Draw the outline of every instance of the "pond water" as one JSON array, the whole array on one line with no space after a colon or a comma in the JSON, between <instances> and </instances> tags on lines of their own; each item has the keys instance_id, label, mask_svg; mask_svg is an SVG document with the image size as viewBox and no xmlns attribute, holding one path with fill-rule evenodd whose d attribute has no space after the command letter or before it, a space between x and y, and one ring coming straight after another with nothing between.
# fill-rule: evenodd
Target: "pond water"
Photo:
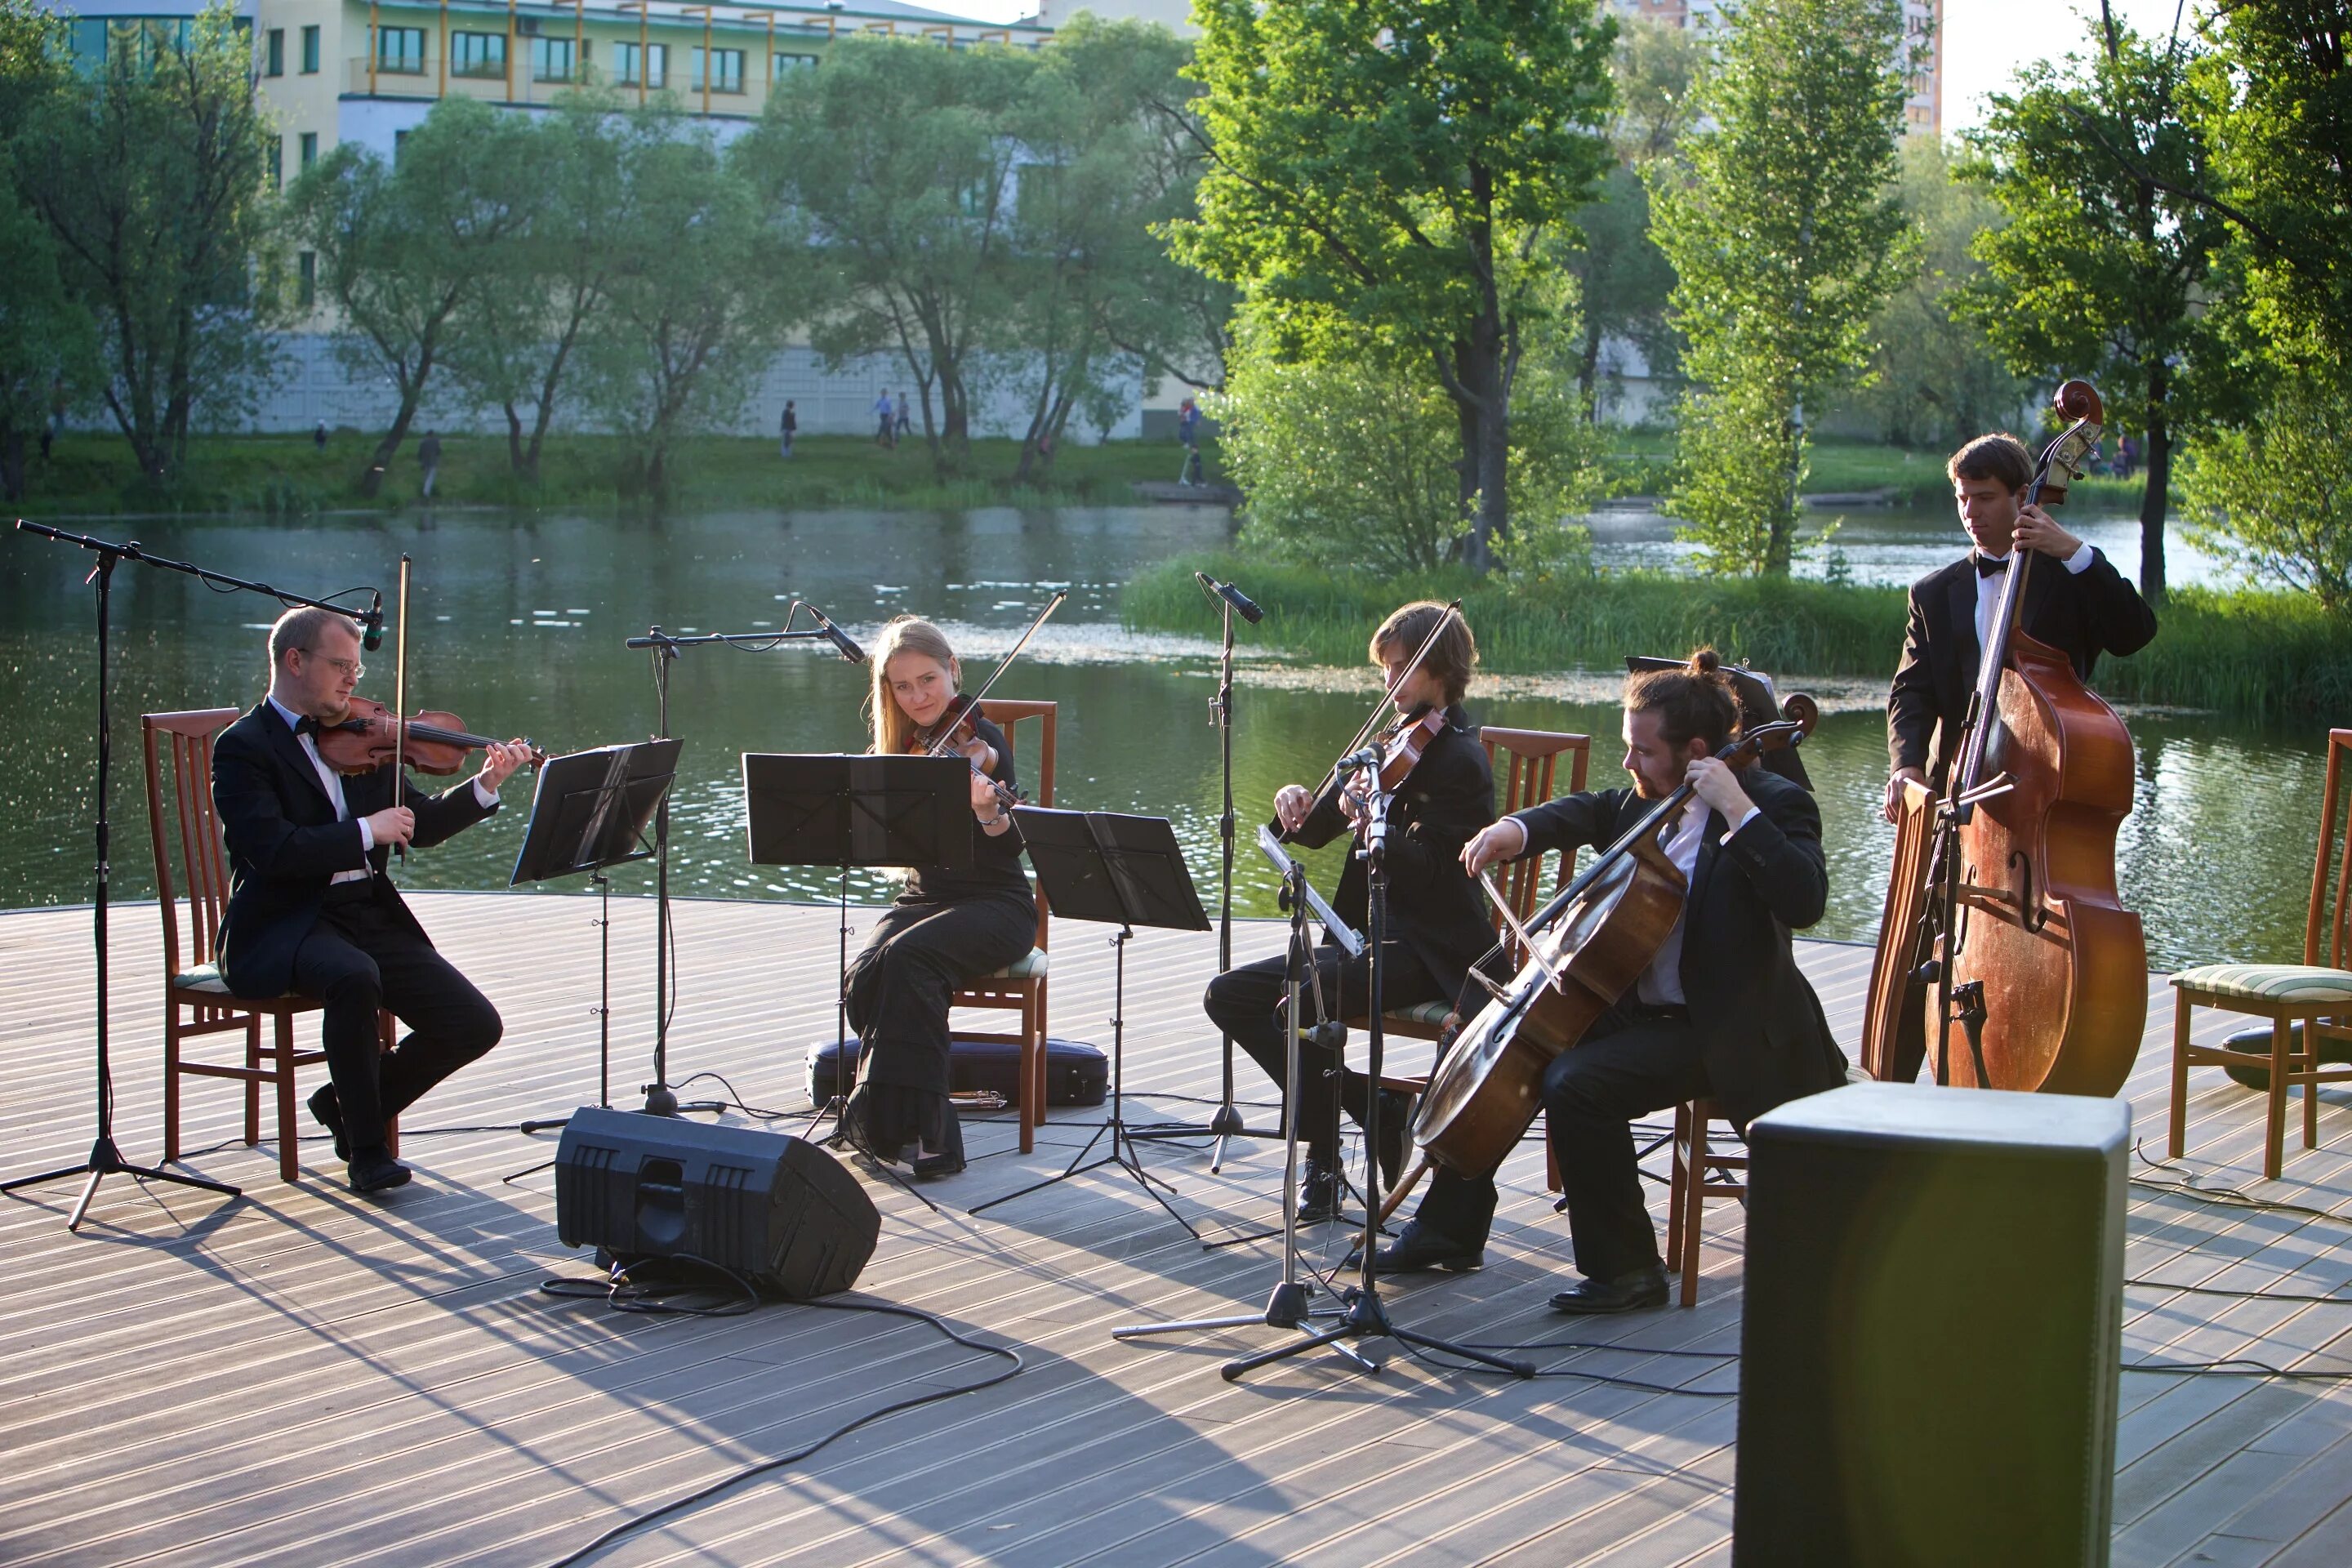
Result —
<instances>
[{"instance_id":1,"label":"pond water","mask_svg":"<svg viewBox=\"0 0 2352 1568\"><path fill-rule=\"evenodd\" d=\"M84 525L104 538L137 537L152 552L312 594L394 580L400 552L415 557L410 677L416 705L448 708L482 733L523 733L554 752L643 738L654 732L650 659L622 644L656 623L671 631L755 631L779 625L793 595L814 601L859 637L901 609L942 619L971 664L989 667L1056 585L1071 598L998 691L1060 703L1058 805L1167 815L1185 845L1205 903L1214 910L1220 763L1210 715L1218 619L1204 601L1198 637L1136 636L1117 626L1118 587L1139 563L1224 542L1223 513L1173 506L941 514L719 512L659 521L480 513L278 525L249 519L117 520ZM2151 963L2288 958L2298 952L2323 770L2317 723L2272 731L2209 714L2132 713L2141 784L2120 847L2124 895L2149 927ZM83 552L19 534L0 546L0 679L17 762L0 774L0 908L87 901L89 893L93 622ZM865 671L808 644L769 651L688 648L672 668L671 729L685 740L674 823L673 887L692 896L829 897L831 879L745 863L740 753L859 749ZM115 892L152 896L137 716L144 710L251 704L263 689L269 601L131 564L115 577ZM1370 671L1309 669L1270 657L1271 623L1245 647L1236 702L1237 912L1273 913L1275 884L1248 842L1280 783L1315 782L1377 694ZM1883 721L1866 687L1835 702L1805 752L1822 797L1832 868L1832 906L1816 935L1867 940L1880 912L1890 838L1875 810L1885 770ZM1497 681L1471 706L1496 723L1593 732L1592 783L1617 784L1613 679ZM505 887L524 827L528 781L509 784L509 809L449 844L412 857L403 880L419 888ZM387 695L394 651L388 640L362 690ZM614 879L624 894L650 888L650 868L625 867ZM886 897L880 878L860 877L853 898Z\"/></svg>"}]
</instances>

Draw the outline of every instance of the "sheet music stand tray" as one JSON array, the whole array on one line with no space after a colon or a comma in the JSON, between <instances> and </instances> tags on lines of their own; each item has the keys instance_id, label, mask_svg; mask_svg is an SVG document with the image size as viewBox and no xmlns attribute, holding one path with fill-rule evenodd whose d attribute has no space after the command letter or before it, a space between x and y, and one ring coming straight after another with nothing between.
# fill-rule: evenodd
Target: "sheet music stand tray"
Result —
<instances>
[{"instance_id":1,"label":"sheet music stand tray","mask_svg":"<svg viewBox=\"0 0 2352 1568\"><path fill-rule=\"evenodd\" d=\"M509 879L511 888L587 871L601 897L600 927L599 1063L599 1105L609 1107L609 1042L610 879L604 873L611 867L652 858L646 837L651 819L672 784L682 742L673 739L608 746L549 759L539 770L524 841ZM564 1126L569 1117L526 1121L520 1129L527 1134Z\"/></svg>"},{"instance_id":2,"label":"sheet music stand tray","mask_svg":"<svg viewBox=\"0 0 2352 1568\"><path fill-rule=\"evenodd\" d=\"M1200 1233L1167 1201L1174 1187L1144 1169L1122 1114L1124 955L1136 926L1206 931L1212 929L1167 818L1021 806L1012 810L1037 877L1056 917L1118 924L1120 929L1110 940L1116 956L1110 1114L1062 1172L971 1209L974 1215L1104 1165L1116 1164L1127 1172L1198 1241ZM1108 1133L1110 1147L1091 1161L1087 1158Z\"/></svg>"}]
</instances>

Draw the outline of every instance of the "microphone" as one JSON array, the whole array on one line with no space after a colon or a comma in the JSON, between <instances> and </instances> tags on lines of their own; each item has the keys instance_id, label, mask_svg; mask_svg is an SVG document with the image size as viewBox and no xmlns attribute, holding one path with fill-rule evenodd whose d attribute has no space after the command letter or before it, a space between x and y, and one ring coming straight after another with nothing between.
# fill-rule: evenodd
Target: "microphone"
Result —
<instances>
[{"instance_id":1,"label":"microphone","mask_svg":"<svg viewBox=\"0 0 2352 1568\"><path fill-rule=\"evenodd\" d=\"M1229 605L1246 621L1254 625L1262 621L1263 610L1230 583L1218 583L1204 573L1195 571L1195 577L1204 590Z\"/></svg>"},{"instance_id":2,"label":"microphone","mask_svg":"<svg viewBox=\"0 0 2352 1568\"><path fill-rule=\"evenodd\" d=\"M383 633L383 615L381 593L371 589L372 604L367 612L361 617L362 624L362 647L364 651L373 652L381 647Z\"/></svg>"},{"instance_id":3,"label":"microphone","mask_svg":"<svg viewBox=\"0 0 2352 1568\"><path fill-rule=\"evenodd\" d=\"M809 605L810 609L825 637L840 652L846 661L860 663L867 662L867 657L859 645L835 626L816 606Z\"/></svg>"},{"instance_id":4,"label":"microphone","mask_svg":"<svg viewBox=\"0 0 2352 1568\"><path fill-rule=\"evenodd\" d=\"M1380 747L1367 747L1342 757L1336 765L1336 771L1342 774L1369 769L1378 771L1383 761L1383 754Z\"/></svg>"}]
</instances>

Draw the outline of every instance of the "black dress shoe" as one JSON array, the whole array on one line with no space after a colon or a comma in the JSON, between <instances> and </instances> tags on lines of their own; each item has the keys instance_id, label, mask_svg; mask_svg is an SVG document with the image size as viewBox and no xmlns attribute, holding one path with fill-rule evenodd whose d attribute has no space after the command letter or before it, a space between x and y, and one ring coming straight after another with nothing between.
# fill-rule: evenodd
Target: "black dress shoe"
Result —
<instances>
[{"instance_id":1,"label":"black dress shoe","mask_svg":"<svg viewBox=\"0 0 2352 1568\"><path fill-rule=\"evenodd\" d=\"M1339 1171L1311 1154L1305 1161L1300 1174L1297 1221L1301 1225L1322 1223L1339 1218L1341 1211Z\"/></svg>"},{"instance_id":2,"label":"black dress shoe","mask_svg":"<svg viewBox=\"0 0 2352 1568\"><path fill-rule=\"evenodd\" d=\"M1621 1313L1664 1306L1668 1299L1668 1288L1663 1267L1655 1266L1607 1280L1581 1279L1549 1299L1553 1310L1570 1315L1594 1315Z\"/></svg>"},{"instance_id":3,"label":"black dress shoe","mask_svg":"<svg viewBox=\"0 0 2352 1568\"><path fill-rule=\"evenodd\" d=\"M1483 1249L1468 1247L1417 1219L1408 1223L1394 1241L1379 1248L1375 1254L1376 1269L1380 1274L1403 1274L1435 1270L1462 1271L1479 1269L1483 1265ZM1360 1266L1360 1255L1352 1251L1346 1266Z\"/></svg>"},{"instance_id":4,"label":"black dress shoe","mask_svg":"<svg viewBox=\"0 0 2352 1568\"><path fill-rule=\"evenodd\" d=\"M347 1163L351 1161L352 1153L336 1094L332 1084L322 1086L309 1098L308 1107L314 1119L331 1134L333 1150L337 1160Z\"/></svg>"},{"instance_id":5,"label":"black dress shoe","mask_svg":"<svg viewBox=\"0 0 2352 1568\"><path fill-rule=\"evenodd\" d=\"M362 1194L383 1191L406 1184L411 1179L411 1169L394 1159L383 1145L356 1151L348 1166L350 1186L353 1192Z\"/></svg>"},{"instance_id":6,"label":"black dress shoe","mask_svg":"<svg viewBox=\"0 0 2352 1568\"><path fill-rule=\"evenodd\" d=\"M909 1163L911 1173L918 1181L940 1179L961 1173L966 1167L966 1157L960 1121L950 1104L945 1110L943 1131L946 1147L936 1152L919 1154Z\"/></svg>"}]
</instances>

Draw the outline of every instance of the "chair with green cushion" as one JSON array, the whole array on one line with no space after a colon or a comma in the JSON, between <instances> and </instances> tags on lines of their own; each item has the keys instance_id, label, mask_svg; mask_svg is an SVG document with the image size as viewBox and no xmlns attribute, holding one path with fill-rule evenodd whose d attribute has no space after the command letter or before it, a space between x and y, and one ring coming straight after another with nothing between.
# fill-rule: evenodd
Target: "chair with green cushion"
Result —
<instances>
[{"instance_id":1,"label":"chair with green cushion","mask_svg":"<svg viewBox=\"0 0 2352 1568\"><path fill-rule=\"evenodd\" d=\"M950 1007L1013 1011L1021 1015L1017 1033L984 1033L951 1028L950 1040L1017 1044L1020 1052L1019 1146L1023 1153L1034 1151L1035 1128L1045 1119L1047 1090L1047 1010L1049 912L1043 887L1035 889L1038 920L1034 949L1026 957L993 973L958 987L950 994ZM990 698L981 703L982 716L1003 731L1009 753L1019 753L1019 724L1036 720L1039 738L1034 770L1016 769L1016 776L1026 779L1028 803L1049 808L1053 804L1057 736L1056 703Z\"/></svg>"},{"instance_id":2,"label":"chair with green cushion","mask_svg":"<svg viewBox=\"0 0 2352 1568\"><path fill-rule=\"evenodd\" d=\"M2193 1065L2263 1070L2267 1100L2264 1174L2275 1180L2282 1171L2288 1092L2298 1086L2303 1089L2303 1142L2305 1149L2317 1147L2318 1085L2352 1081L2352 1065L2344 1065L2345 1053L2352 1045L2352 835L2342 824L2344 763L2352 756L2352 729L2331 730L2319 834L2301 964L2212 964L2175 973L2176 1017L2168 1148L2173 1158L2184 1152L2188 1070ZM2240 1036L2218 1048L2190 1044L2191 1014L2198 1005L2268 1019L2268 1058L2248 1054Z\"/></svg>"},{"instance_id":3,"label":"chair with green cushion","mask_svg":"<svg viewBox=\"0 0 2352 1568\"><path fill-rule=\"evenodd\" d=\"M228 894L223 836L211 795L212 748L218 733L239 717L238 710L226 708L147 714L142 718L147 795L163 940L165 985L163 1111L165 1163L180 1158L180 1109L183 1076L225 1078L245 1084L244 1142L250 1147L260 1141L260 1089L266 1083L275 1089L280 1177L289 1184L299 1179L295 1069L324 1059L323 1051L296 1049L292 1027L296 1015L320 1010L321 1002L291 994L264 1001L232 996L217 968L217 941ZM188 1060L184 1054L184 1040L224 1032L243 1034L246 1047L242 1064ZM384 1048L391 1049L394 1029L390 1014L379 1014ZM263 1048L260 1023L265 1014L273 1021L271 1044ZM397 1153L397 1124L387 1123L387 1143ZM183 942L183 896L187 923Z\"/></svg>"}]
</instances>

